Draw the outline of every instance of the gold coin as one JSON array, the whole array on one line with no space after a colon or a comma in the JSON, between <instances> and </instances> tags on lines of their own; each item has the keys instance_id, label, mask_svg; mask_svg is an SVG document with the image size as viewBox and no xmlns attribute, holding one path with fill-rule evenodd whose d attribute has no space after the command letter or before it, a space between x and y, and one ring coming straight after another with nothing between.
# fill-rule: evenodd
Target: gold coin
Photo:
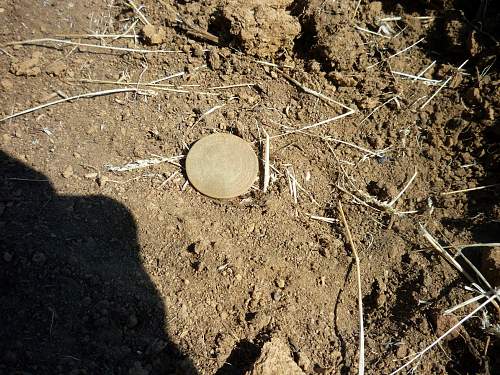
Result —
<instances>
[{"instance_id":1,"label":"gold coin","mask_svg":"<svg viewBox=\"0 0 500 375\"><path fill-rule=\"evenodd\" d=\"M189 180L196 190L209 197L222 199L232 198L243 194L247 192L257 178L258 170L258 160L256 155L250 144L245 141L241 138L230 134L216 133L205 137L196 142L191 148L186 159L186 172Z\"/></svg>"}]
</instances>

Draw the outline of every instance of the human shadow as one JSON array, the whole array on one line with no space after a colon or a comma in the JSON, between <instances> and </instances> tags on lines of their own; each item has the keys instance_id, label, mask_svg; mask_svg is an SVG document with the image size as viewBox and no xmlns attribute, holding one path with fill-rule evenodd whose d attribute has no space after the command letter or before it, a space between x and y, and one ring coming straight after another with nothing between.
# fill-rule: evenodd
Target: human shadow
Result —
<instances>
[{"instance_id":1,"label":"human shadow","mask_svg":"<svg viewBox=\"0 0 500 375\"><path fill-rule=\"evenodd\" d=\"M130 211L120 203L103 196L58 196L48 178L0 150L0 374L121 374L136 375L159 374L197 374L193 364L169 339L166 330L164 305L155 287L141 264L136 223Z\"/></svg>"}]
</instances>

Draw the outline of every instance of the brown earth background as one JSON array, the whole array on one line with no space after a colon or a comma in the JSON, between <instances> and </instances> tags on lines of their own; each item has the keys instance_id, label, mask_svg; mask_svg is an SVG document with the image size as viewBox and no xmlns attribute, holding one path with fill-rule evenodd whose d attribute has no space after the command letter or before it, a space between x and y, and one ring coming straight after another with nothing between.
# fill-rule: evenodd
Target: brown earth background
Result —
<instances>
[{"instance_id":1,"label":"brown earth background","mask_svg":"<svg viewBox=\"0 0 500 375\"><path fill-rule=\"evenodd\" d=\"M355 262L337 206L341 200L359 253L363 299L366 374L387 374L398 368L479 305L475 302L446 316L444 311L479 294L470 281L438 254L422 234L421 225L454 255L461 251L495 288L499 286L500 247L488 246L463 248L463 244L500 243L499 164L499 74L500 2L459 0L381 1L275 0L135 1L0 0L0 118L68 96L119 88L132 90L93 98L75 99L0 122L0 374L247 374L357 374L359 349L358 303ZM197 139L214 132L233 133L251 143L260 159L264 158L265 134L270 136L270 186L263 192L263 170L248 195L219 202L202 195L189 185L181 159ZM500 367L499 312L490 304L413 364L417 374L494 374ZM173 51L149 53L95 48L81 43L124 48ZM480 287L488 289L461 257L457 257ZM77 44L64 44L45 39L29 43L9 43L50 37ZM123 171L112 170L140 160L140 168ZM386 203L408 187L390 208ZM486 185L486 189L443 194ZM146 84L167 77L155 86Z\"/></svg>"}]
</instances>

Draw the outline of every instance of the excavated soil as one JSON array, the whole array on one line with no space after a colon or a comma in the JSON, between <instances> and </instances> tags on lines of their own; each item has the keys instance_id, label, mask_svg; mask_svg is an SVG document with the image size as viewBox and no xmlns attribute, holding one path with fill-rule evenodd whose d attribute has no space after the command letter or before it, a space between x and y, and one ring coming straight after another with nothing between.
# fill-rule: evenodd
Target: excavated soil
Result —
<instances>
[{"instance_id":1,"label":"excavated soil","mask_svg":"<svg viewBox=\"0 0 500 375\"><path fill-rule=\"evenodd\" d=\"M478 295L472 281L487 291L499 285L499 246L461 247L465 244L500 243L499 144L500 78L499 74L500 6L497 2L454 0L400 2L297 0L134 1L140 15L125 1L2 0L0 6L0 118L69 96L121 88L129 91L88 98L76 98L0 122L0 374L308 374L358 374L359 338L358 300L355 258L337 207L341 200L359 254L363 300L366 374L387 374L396 370L484 301L474 302L445 316L444 311ZM250 143L261 160L265 159L266 133L270 138L270 187L264 192L264 162L260 167L259 179L247 194L231 200L210 200L191 187L185 174L183 158L196 140L215 132L234 133ZM498 311L491 303L405 370L423 374L492 374L500 368L500 328ZM422 227L457 257L471 280L451 265L425 240ZM169 50L173 52L150 53L92 47L80 43L146 50ZM43 40L12 45L7 43L43 38L64 39L77 45ZM467 262L477 267L491 285L480 279Z\"/></svg>"}]
</instances>

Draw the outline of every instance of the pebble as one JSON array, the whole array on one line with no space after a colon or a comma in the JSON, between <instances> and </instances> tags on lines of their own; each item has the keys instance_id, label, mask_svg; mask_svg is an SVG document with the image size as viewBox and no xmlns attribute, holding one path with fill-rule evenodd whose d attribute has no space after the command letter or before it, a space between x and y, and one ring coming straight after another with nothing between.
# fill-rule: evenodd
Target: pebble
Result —
<instances>
[{"instance_id":1,"label":"pebble","mask_svg":"<svg viewBox=\"0 0 500 375\"><path fill-rule=\"evenodd\" d=\"M275 282L277 287L281 289L283 289L284 288L286 284L284 279L280 278L277 278Z\"/></svg>"},{"instance_id":2,"label":"pebble","mask_svg":"<svg viewBox=\"0 0 500 375\"><path fill-rule=\"evenodd\" d=\"M69 177L73 176L73 168L71 165L67 167L66 168L62 173L62 176L65 178L71 178Z\"/></svg>"}]
</instances>

